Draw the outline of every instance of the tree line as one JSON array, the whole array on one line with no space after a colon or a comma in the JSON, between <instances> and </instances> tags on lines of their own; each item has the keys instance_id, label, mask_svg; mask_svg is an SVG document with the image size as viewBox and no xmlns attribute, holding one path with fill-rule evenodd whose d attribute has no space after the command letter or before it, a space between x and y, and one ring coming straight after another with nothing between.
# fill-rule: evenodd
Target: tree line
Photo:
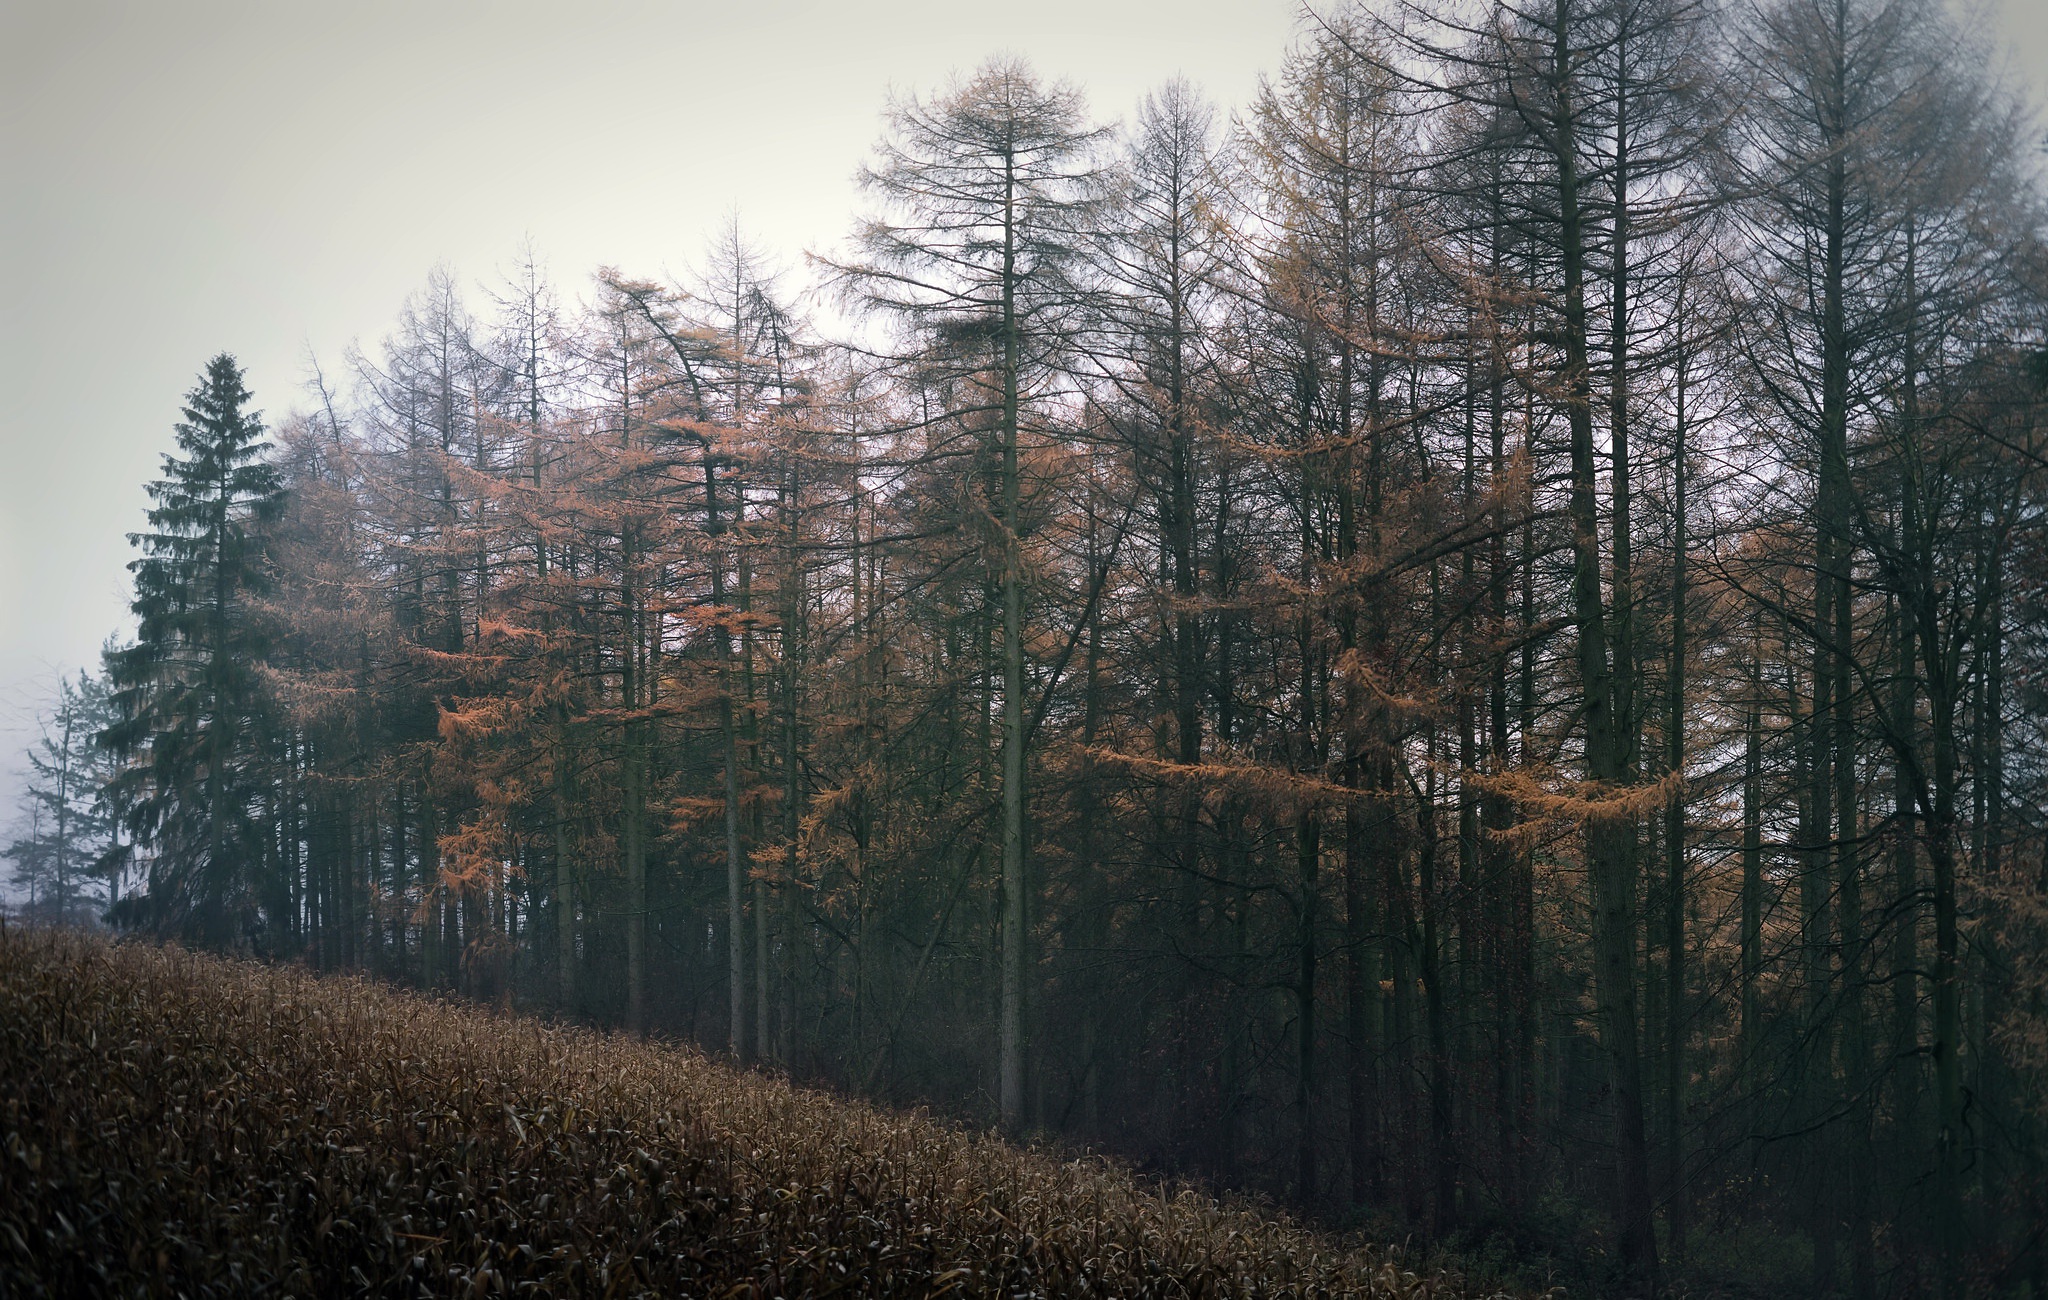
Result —
<instances>
[{"instance_id":1,"label":"tree line","mask_svg":"<svg viewBox=\"0 0 2048 1300\"><path fill-rule=\"evenodd\" d=\"M1249 104L1228 117L1172 82L1116 129L1095 124L1079 91L1005 58L888 106L851 240L798 290L734 226L683 283L604 272L566 304L529 255L472 311L452 274L437 270L383 341L267 432L233 358L215 358L190 396L134 564L137 635L61 705L97 720L37 762L38 819L8 853L55 899L97 869L117 924L698 1041L811 1080L1086 1142L1374 1230L1556 1253L1635 1284L1720 1270L1857 1296L2048 1292L2048 858L2043 841L2048 589L2048 261L2030 123L1977 44L1929 0L1494 0L1317 11Z\"/></svg>"}]
</instances>

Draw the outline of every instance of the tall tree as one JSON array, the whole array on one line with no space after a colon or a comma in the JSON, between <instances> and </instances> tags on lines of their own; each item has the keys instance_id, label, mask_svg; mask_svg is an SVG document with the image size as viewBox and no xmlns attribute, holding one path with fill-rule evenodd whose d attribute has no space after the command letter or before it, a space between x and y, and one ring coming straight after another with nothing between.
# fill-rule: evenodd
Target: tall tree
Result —
<instances>
[{"instance_id":1,"label":"tall tree","mask_svg":"<svg viewBox=\"0 0 2048 1300\"><path fill-rule=\"evenodd\" d=\"M152 851L148 893L138 904L155 926L217 943L249 942L261 919L254 915L263 853L258 815L265 699L259 674L265 651L250 614L251 599L267 585L260 526L277 515L284 501L279 474L264 458L263 427L234 357L223 353L208 363L174 427L178 452L164 456L164 477L150 485L149 531L130 536L144 554L129 565L135 587L136 642L107 661L121 718L103 733L107 744L126 756L127 822L137 842Z\"/></svg>"},{"instance_id":2,"label":"tall tree","mask_svg":"<svg viewBox=\"0 0 2048 1300\"><path fill-rule=\"evenodd\" d=\"M964 368L963 396L979 412L1000 460L988 503L995 531L987 565L1001 593L1002 758L1001 763L1001 987L998 1032L998 1099L1004 1125L1014 1128L1023 1121L1028 892L1026 852L1026 616L1024 444L1035 433L1032 407L1043 401L1062 364L1083 283L1088 238L1100 200L1101 174L1093 152L1103 132L1086 124L1081 93L1065 85L1046 86L1019 60L994 60L931 99L905 98L890 105L887 134L860 180L887 212L862 224L857 239L865 260L837 268L848 290L871 309L893 316L928 342L950 344Z\"/></svg>"}]
</instances>

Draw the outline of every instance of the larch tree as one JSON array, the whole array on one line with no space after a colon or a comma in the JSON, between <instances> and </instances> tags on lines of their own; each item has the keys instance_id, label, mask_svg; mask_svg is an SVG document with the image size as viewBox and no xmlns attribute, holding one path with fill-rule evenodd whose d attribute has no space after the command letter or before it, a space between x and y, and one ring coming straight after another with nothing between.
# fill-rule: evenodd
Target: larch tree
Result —
<instances>
[{"instance_id":1,"label":"larch tree","mask_svg":"<svg viewBox=\"0 0 2048 1300\"><path fill-rule=\"evenodd\" d=\"M2041 1288L2048 934L2048 378L2048 238L2012 104L1931 0L1793 0L1727 9L1691 0L1417 0L1305 13L1280 71L1228 121L1180 82L1147 98L1119 139L1087 126L1078 94L1002 60L890 109L852 253L814 266L858 313L834 342L732 226L679 282L600 272L583 309L557 305L528 257L473 321L452 272L435 273L351 385L316 380L264 459L238 381L199 395L137 574L144 641L116 656L125 803L147 889L116 913L201 940L698 1043L829 1087L1089 1144L1374 1233L1541 1250L1573 1289L1633 1294L1651 1286L1913 1295ZM27 840L47 882L54 807L37 805Z\"/></svg>"},{"instance_id":2,"label":"larch tree","mask_svg":"<svg viewBox=\"0 0 2048 1300\"><path fill-rule=\"evenodd\" d=\"M914 340L946 344L965 368L962 395L977 406L1000 461L988 506L996 540L987 562L1001 591L1002 738L1000 835L1002 868L1001 973L997 1075L1000 1112L1006 1127L1021 1124L1024 1106L1027 895L1030 889L1026 858L1026 585L1023 542L1024 444L1034 433L1032 408L1045 400L1069 348L1073 318L1086 285L1086 252L1100 203L1101 173L1094 151L1102 133L1086 124L1080 93L1066 86L1047 86L1021 61L995 60L928 100L910 97L891 104L885 137L860 181L884 211L858 228L859 259L834 268L854 300L907 326Z\"/></svg>"}]
</instances>

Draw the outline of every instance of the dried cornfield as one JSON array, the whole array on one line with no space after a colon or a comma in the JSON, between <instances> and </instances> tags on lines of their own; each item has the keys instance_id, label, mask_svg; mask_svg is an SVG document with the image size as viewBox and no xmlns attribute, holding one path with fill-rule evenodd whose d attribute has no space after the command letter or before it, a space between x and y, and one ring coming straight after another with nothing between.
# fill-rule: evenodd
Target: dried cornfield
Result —
<instances>
[{"instance_id":1,"label":"dried cornfield","mask_svg":"<svg viewBox=\"0 0 2048 1300\"><path fill-rule=\"evenodd\" d=\"M1455 1277L1416 1277L1388 1258L1186 1190L1161 1190L1095 1159L1064 1161L940 1123L837 1100L719 1064L696 1052L445 1003L368 983L60 932L0 929L0 1091L6 1150L0 1158L0 1295L767 1295L1442 1296L1462 1293Z\"/></svg>"}]
</instances>

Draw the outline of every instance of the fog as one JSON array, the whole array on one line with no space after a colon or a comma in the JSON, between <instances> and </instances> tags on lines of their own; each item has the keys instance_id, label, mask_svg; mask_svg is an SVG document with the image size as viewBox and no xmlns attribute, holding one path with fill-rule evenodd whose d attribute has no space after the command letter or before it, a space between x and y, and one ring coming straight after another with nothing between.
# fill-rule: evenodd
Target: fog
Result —
<instances>
[{"instance_id":1,"label":"fog","mask_svg":"<svg viewBox=\"0 0 2048 1300\"><path fill-rule=\"evenodd\" d=\"M565 296L578 296L601 264L644 275L683 271L730 215L791 268L844 235L860 204L853 182L889 90L926 90L999 50L1023 54L1045 74L1082 84L1100 117L1123 117L1146 90L1182 73L1226 108L1240 104L1283 50L1299 10L1290 0L1043 0L1028 6L885 3L368 3L351 5L14 3L0 8L0 175L7 177L0 223L0 611L0 790L8 789L57 674L95 664L100 644L126 623L128 533L138 527L181 400L205 358L226 349L243 360L260 406L275 419L301 401L312 358L340 379L351 343L373 348L406 296L440 263L473 288L491 282L529 238ZM2000 34L2018 77L2048 85L2048 8L2035 0L1987 0L1979 28Z\"/></svg>"},{"instance_id":2,"label":"fog","mask_svg":"<svg viewBox=\"0 0 2048 1300\"><path fill-rule=\"evenodd\" d=\"M56 674L95 664L102 639L125 625L130 547L183 396L208 356L233 351L272 422L300 402L311 356L336 375L352 341L372 350L407 295L441 262L470 287L493 280L529 237L566 298L579 296L600 264L647 276L684 271L730 214L788 265L842 237L858 207L852 176L877 134L888 90L926 90L1001 49L1084 86L1100 116L1122 116L1148 88L1182 73L1224 104L1241 101L1284 47L1295 12L1288 0L1041 0L1031 5L774 3L352 5L11 3L0 9L0 175L7 177L0 219L0 377L0 709L0 791L7 791Z\"/></svg>"}]
</instances>

